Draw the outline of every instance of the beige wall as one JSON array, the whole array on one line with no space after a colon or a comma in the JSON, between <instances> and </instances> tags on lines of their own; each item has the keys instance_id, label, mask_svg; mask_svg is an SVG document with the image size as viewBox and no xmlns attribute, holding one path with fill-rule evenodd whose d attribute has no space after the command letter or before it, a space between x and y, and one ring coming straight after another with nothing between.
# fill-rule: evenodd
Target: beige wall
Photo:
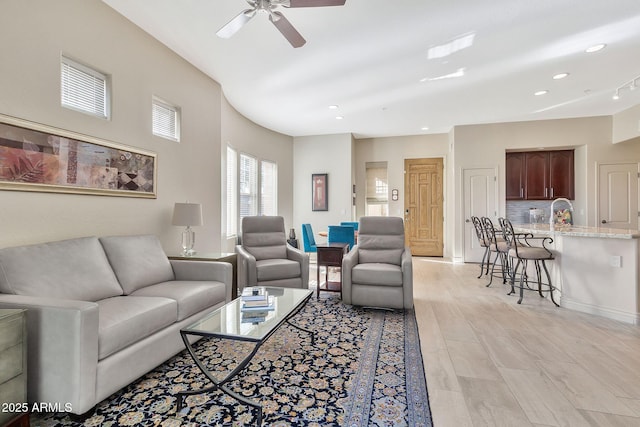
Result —
<instances>
[{"instance_id":1,"label":"beige wall","mask_svg":"<svg viewBox=\"0 0 640 427\"><path fill-rule=\"evenodd\" d=\"M221 136L259 155L274 146L283 184L291 180L291 138L268 131L229 111L218 84L100 1L74 0L3 0L0 17L0 113L155 152L158 156L157 199L151 199L8 191L0 191L0 247L90 235L99 235L149 233L158 235L168 253L178 251L181 228L170 225L173 203L186 201L203 203L204 225L196 228L196 249L200 251L218 251L221 247L221 150ZM112 120L102 120L60 107L60 53L110 74L112 79ZM179 144L151 135L151 102L153 94L182 107L182 138ZM291 217L290 183L280 188L280 205L286 216Z\"/></svg>"},{"instance_id":2,"label":"beige wall","mask_svg":"<svg viewBox=\"0 0 640 427\"><path fill-rule=\"evenodd\" d=\"M640 105L638 105L613 115L613 143L617 143L630 140L635 138L640 142Z\"/></svg>"},{"instance_id":3,"label":"beige wall","mask_svg":"<svg viewBox=\"0 0 640 427\"><path fill-rule=\"evenodd\" d=\"M612 116L586 118L460 126L455 127L454 149L455 163L455 197L453 201L455 214L454 259L461 260L463 248L464 218L462 171L467 168L494 167L498 168L499 215L504 215L505 205L505 151L511 149L561 148L572 147L576 148L575 166L576 188L576 198L574 204L577 224L594 226L596 221L595 215L596 205L596 167L599 161L622 162L627 161L640 162L640 144L632 142L612 145Z\"/></svg>"},{"instance_id":4,"label":"beige wall","mask_svg":"<svg viewBox=\"0 0 640 427\"><path fill-rule=\"evenodd\" d=\"M462 205L461 170L471 167L498 167L501 211L504 213L504 149L575 146L576 150L577 205L583 206L585 223L595 220L595 174L597 162L640 161L640 139L634 138L619 144L612 144L612 121L623 116L454 127L449 134L355 140L350 134L293 138L259 127L237 113L225 100L219 85L101 2L94 0L3 0L0 18L0 113L152 151L158 154L158 199L144 199L64 194L0 191L0 247L88 235L151 233L159 235L167 251L177 251L181 228L170 226L173 203L187 200L203 204L205 225L197 228L197 251L215 251L227 246L222 240L224 171L220 168L227 141L239 150L279 163L279 209L288 225L300 232L300 223L309 222L318 228L363 214L364 164L368 161L389 161L390 188L403 189L403 163L405 158L445 157L445 251L455 259L461 259ZM102 120L59 107L59 72L61 52L112 75L112 120ZM182 107L182 141L178 144L150 135L151 98L154 94ZM310 174L329 172L329 212L311 212ZM390 206L392 215L403 215L402 190L400 200ZM351 187L355 183L358 191L355 215L351 202Z\"/></svg>"},{"instance_id":5,"label":"beige wall","mask_svg":"<svg viewBox=\"0 0 640 427\"><path fill-rule=\"evenodd\" d=\"M226 164L226 149L228 145L238 152L238 156L242 153L248 154L260 160L275 162L278 168L278 188L277 192L278 212L284 219L286 229L294 227L293 222L293 138L264 128L248 120L234 109L223 96L222 103L222 136L221 155L223 159L222 164ZM233 252L236 239L226 232L226 211L222 208L222 232L223 250ZM222 169L222 190L220 207L226 206L226 169Z\"/></svg>"},{"instance_id":6,"label":"beige wall","mask_svg":"<svg viewBox=\"0 0 640 427\"><path fill-rule=\"evenodd\" d=\"M443 158L445 166L443 186L445 198L444 217L444 234L445 244L444 253L446 257L450 257L451 250L449 224L449 213L446 202L449 198L450 186L448 171L450 167L448 162L449 148L449 136L445 134L405 136L361 139L355 142L355 156L357 203L357 218L365 214L365 204L366 162L386 161L388 169L389 201L389 215L393 216L404 217L404 159L431 158ZM399 189L399 196L397 201L391 201L391 189Z\"/></svg>"},{"instance_id":7,"label":"beige wall","mask_svg":"<svg viewBox=\"0 0 640 427\"><path fill-rule=\"evenodd\" d=\"M326 230L328 225L338 224L342 221L350 221L352 216L352 172L353 140L350 134L331 135L300 137L296 137L293 144L294 160L293 198L294 202L294 227L299 240L302 247L301 224L310 223L315 233L319 231ZM315 173L328 173L328 211L312 211L312 189L311 176Z\"/></svg>"}]
</instances>

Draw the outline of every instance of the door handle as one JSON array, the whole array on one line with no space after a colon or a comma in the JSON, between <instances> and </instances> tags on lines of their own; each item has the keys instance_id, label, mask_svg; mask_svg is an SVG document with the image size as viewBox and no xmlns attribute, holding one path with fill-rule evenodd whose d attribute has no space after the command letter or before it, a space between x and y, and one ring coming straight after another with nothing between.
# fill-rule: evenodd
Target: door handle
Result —
<instances>
[{"instance_id":1,"label":"door handle","mask_svg":"<svg viewBox=\"0 0 640 427\"><path fill-rule=\"evenodd\" d=\"M466 219L465 222L468 223L471 221L468 219Z\"/></svg>"},{"instance_id":2,"label":"door handle","mask_svg":"<svg viewBox=\"0 0 640 427\"><path fill-rule=\"evenodd\" d=\"M601 222L602 224L606 224L607 222L607 221L603 219Z\"/></svg>"}]
</instances>

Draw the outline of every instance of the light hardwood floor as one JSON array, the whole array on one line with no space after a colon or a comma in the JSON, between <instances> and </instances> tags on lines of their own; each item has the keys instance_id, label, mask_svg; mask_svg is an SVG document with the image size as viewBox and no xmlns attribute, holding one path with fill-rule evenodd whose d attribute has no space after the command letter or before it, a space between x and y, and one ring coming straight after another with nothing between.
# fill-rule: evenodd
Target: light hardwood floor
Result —
<instances>
[{"instance_id":1,"label":"light hardwood floor","mask_svg":"<svg viewBox=\"0 0 640 427\"><path fill-rule=\"evenodd\" d=\"M516 304L516 297L507 296L508 287L496 279L490 288L485 287L488 278L478 279L479 266L474 264L454 264L441 259L415 257L413 261L414 277L414 300L434 427L495 426L640 426L640 327L556 307L533 292L527 292L521 306Z\"/></svg>"}]
</instances>

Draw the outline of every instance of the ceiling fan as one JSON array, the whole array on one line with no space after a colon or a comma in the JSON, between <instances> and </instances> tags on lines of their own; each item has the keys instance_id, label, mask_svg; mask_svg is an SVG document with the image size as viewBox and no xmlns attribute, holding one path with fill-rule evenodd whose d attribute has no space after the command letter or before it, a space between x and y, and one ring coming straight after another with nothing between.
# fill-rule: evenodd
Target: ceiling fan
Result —
<instances>
[{"instance_id":1,"label":"ceiling fan","mask_svg":"<svg viewBox=\"0 0 640 427\"><path fill-rule=\"evenodd\" d=\"M341 6L345 4L346 0L246 0L252 8L244 10L225 25L215 34L222 38L229 38L233 35L255 16L257 12L264 13L269 15L269 19L294 48L301 47L307 42L302 36L284 16L283 14L275 10L279 6L290 8L310 7Z\"/></svg>"}]
</instances>

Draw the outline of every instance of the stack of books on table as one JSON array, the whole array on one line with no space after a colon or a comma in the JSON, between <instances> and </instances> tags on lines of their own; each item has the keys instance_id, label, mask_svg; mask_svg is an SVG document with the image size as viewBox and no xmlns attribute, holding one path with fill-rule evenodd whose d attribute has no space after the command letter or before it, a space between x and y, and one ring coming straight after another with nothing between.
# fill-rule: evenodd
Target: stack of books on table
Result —
<instances>
[{"instance_id":1,"label":"stack of books on table","mask_svg":"<svg viewBox=\"0 0 640 427\"><path fill-rule=\"evenodd\" d=\"M269 311L274 309L274 297L268 295L268 291L263 287L248 287L243 290L241 297L242 323L258 323L266 320Z\"/></svg>"}]
</instances>

